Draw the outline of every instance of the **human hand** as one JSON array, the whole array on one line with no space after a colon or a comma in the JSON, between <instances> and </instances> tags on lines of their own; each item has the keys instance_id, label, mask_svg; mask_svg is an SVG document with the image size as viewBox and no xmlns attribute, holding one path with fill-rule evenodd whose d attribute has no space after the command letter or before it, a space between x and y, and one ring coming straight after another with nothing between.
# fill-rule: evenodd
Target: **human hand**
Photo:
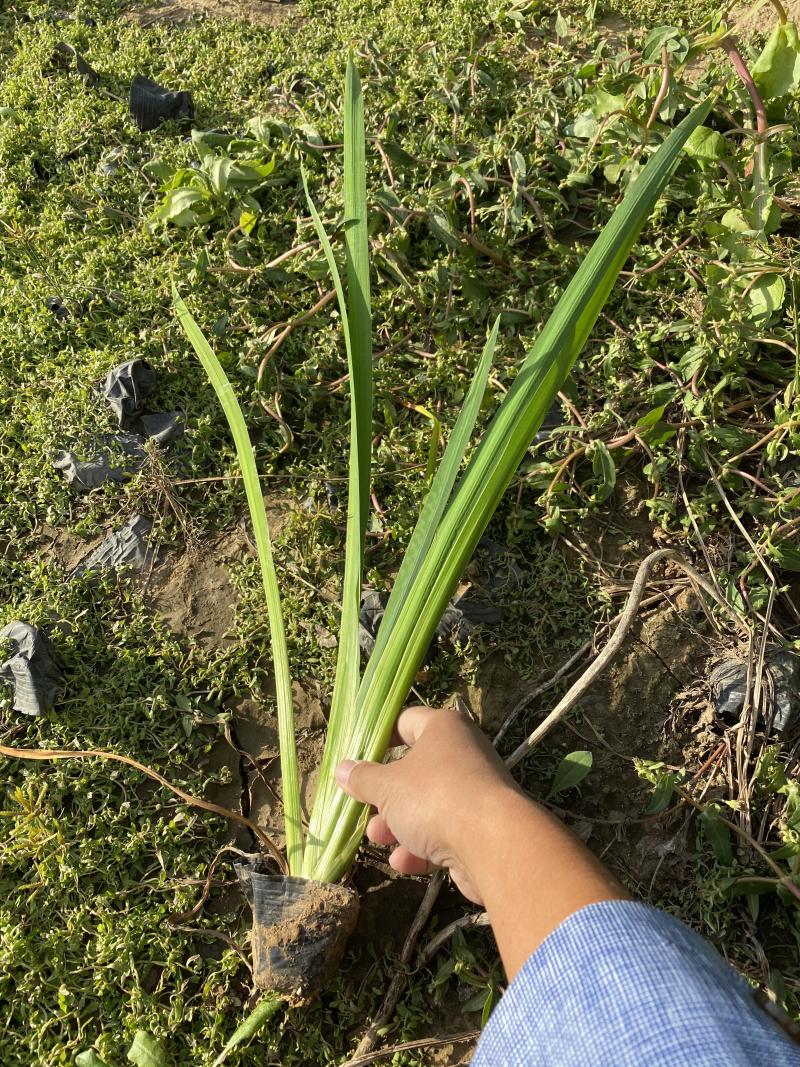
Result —
<instances>
[{"instance_id":1,"label":"human hand","mask_svg":"<svg viewBox=\"0 0 800 1067\"><path fill-rule=\"evenodd\" d=\"M462 893L476 903L483 903L480 885L480 851L481 827L496 797L517 792L513 780L487 739L468 718L456 710L437 710L427 707L410 707L400 714L396 728L397 741L410 747L403 757L389 764L349 761L340 762L335 772L340 787L351 796L378 809L367 824L367 837L377 845L396 845L388 862L398 873L418 875L426 873L432 866L447 868Z\"/></svg>"}]
</instances>

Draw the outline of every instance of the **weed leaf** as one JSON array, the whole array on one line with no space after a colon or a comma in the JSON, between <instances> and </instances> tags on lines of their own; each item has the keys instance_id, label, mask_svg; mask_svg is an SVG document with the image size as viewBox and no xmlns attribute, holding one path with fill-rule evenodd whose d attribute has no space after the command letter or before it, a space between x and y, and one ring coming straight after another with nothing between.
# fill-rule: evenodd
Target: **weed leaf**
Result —
<instances>
[{"instance_id":1,"label":"weed leaf","mask_svg":"<svg viewBox=\"0 0 800 1067\"><path fill-rule=\"evenodd\" d=\"M273 1015L283 1003L283 998L277 995L265 995L253 1010L237 1028L225 1045L221 1053L214 1062L213 1067L218 1067L225 1062L229 1053L235 1048L254 1037Z\"/></svg>"},{"instance_id":2,"label":"weed leaf","mask_svg":"<svg viewBox=\"0 0 800 1067\"><path fill-rule=\"evenodd\" d=\"M710 844L717 862L723 866L729 866L732 861L732 851L729 828L721 821L719 809L715 806L710 806L703 811L700 816L700 822L705 838Z\"/></svg>"},{"instance_id":3,"label":"weed leaf","mask_svg":"<svg viewBox=\"0 0 800 1067\"><path fill-rule=\"evenodd\" d=\"M645 815L651 815L658 814L665 810L671 801L674 791L676 783L676 776L670 772L666 772L658 777L652 796L643 813Z\"/></svg>"},{"instance_id":4,"label":"weed leaf","mask_svg":"<svg viewBox=\"0 0 800 1067\"><path fill-rule=\"evenodd\" d=\"M86 1050L76 1055L75 1060L76 1067L109 1067L108 1062L99 1057L94 1050Z\"/></svg>"},{"instance_id":5,"label":"weed leaf","mask_svg":"<svg viewBox=\"0 0 800 1067\"><path fill-rule=\"evenodd\" d=\"M564 757L555 772L551 788L546 798L547 800L578 785L588 774L592 768L593 760L592 752L585 750L576 750Z\"/></svg>"},{"instance_id":6,"label":"weed leaf","mask_svg":"<svg viewBox=\"0 0 800 1067\"><path fill-rule=\"evenodd\" d=\"M762 97L766 100L772 100L784 96L800 84L800 38L796 24L792 22L776 25L762 52L751 69L754 81Z\"/></svg>"},{"instance_id":7,"label":"weed leaf","mask_svg":"<svg viewBox=\"0 0 800 1067\"><path fill-rule=\"evenodd\" d=\"M145 1031L136 1031L133 1042L127 1052L127 1059L137 1067L166 1067L166 1058L162 1047L158 1041Z\"/></svg>"},{"instance_id":8,"label":"weed leaf","mask_svg":"<svg viewBox=\"0 0 800 1067\"><path fill-rule=\"evenodd\" d=\"M597 440L591 447L592 466L594 475L599 479L600 484L593 497L598 503L606 500L613 494L616 484L616 467L613 457L604 442Z\"/></svg>"}]
</instances>

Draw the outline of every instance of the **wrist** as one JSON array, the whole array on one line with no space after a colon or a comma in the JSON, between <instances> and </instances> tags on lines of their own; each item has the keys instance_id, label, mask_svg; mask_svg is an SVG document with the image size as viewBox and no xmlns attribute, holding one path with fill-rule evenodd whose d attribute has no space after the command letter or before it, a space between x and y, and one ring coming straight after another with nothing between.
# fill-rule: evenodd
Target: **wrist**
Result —
<instances>
[{"instance_id":1,"label":"wrist","mask_svg":"<svg viewBox=\"0 0 800 1067\"><path fill-rule=\"evenodd\" d=\"M486 905L499 875L505 877L512 875L515 867L514 858L520 850L535 847L536 837L535 818L541 811L538 805L519 790L513 783L500 780L495 782L465 783L465 801L460 807L461 814L454 842L457 859Z\"/></svg>"}]
</instances>

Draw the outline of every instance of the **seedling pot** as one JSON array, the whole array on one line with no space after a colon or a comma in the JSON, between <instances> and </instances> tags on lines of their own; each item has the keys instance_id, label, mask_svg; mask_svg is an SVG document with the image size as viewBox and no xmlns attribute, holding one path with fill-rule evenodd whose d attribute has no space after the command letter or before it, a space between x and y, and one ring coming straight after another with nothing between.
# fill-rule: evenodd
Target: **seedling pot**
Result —
<instances>
[{"instance_id":1,"label":"seedling pot","mask_svg":"<svg viewBox=\"0 0 800 1067\"><path fill-rule=\"evenodd\" d=\"M325 883L303 878L262 873L256 865L237 865L236 869L243 890L252 907L252 948L254 980L257 988L304 1000L311 998L334 974L341 960L346 943L357 921L359 902L356 891L340 885Z\"/></svg>"}]
</instances>

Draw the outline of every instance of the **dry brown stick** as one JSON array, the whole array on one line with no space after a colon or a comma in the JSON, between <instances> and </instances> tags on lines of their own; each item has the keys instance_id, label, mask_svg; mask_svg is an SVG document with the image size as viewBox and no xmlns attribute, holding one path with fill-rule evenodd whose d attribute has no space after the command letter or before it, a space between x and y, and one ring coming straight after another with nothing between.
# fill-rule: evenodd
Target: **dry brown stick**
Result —
<instances>
[{"instance_id":1,"label":"dry brown stick","mask_svg":"<svg viewBox=\"0 0 800 1067\"><path fill-rule=\"evenodd\" d=\"M213 878L216 867L222 859L224 854L228 852L233 852L244 858L251 858L251 854L245 852L233 846L222 846L213 858L208 868L200 897L193 907L186 911L168 916L167 921L170 925L179 926L199 914L210 895L213 884Z\"/></svg>"},{"instance_id":2,"label":"dry brown stick","mask_svg":"<svg viewBox=\"0 0 800 1067\"><path fill-rule=\"evenodd\" d=\"M639 610L650 571L656 563L668 560L681 568L698 586L718 603L738 625L742 625L738 615L726 600L721 598L709 582L671 549L659 549L649 554L640 564L626 604L613 635L589 667L576 681L549 714L506 760L506 764L510 769L518 764L574 706L604 670L620 649L629 630Z\"/></svg>"},{"instance_id":3,"label":"dry brown stick","mask_svg":"<svg viewBox=\"0 0 800 1067\"><path fill-rule=\"evenodd\" d=\"M170 782L159 773L131 758L120 754L99 750L31 749L4 746L0 744L0 755L19 759L43 761L58 759L75 759L98 758L118 762L134 768L157 782L175 794L188 804L235 821L248 828L267 849L278 864L283 873L288 873L287 863L277 847L268 835L252 821L239 813L187 793Z\"/></svg>"},{"instance_id":4,"label":"dry brown stick","mask_svg":"<svg viewBox=\"0 0 800 1067\"><path fill-rule=\"evenodd\" d=\"M417 966L424 966L433 958L443 944L447 942L458 929L470 926L486 926L491 924L487 912L478 912L465 915L447 925L432 938L426 945L421 948L417 958Z\"/></svg>"},{"instance_id":5,"label":"dry brown stick","mask_svg":"<svg viewBox=\"0 0 800 1067\"><path fill-rule=\"evenodd\" d=\"M347 1061L342 1067L366 1067L380 1059L393 1055L399 1052L413 1050L428 1047L436 1047L447 1044L456 1044L473 1040L481 1035L480 1028L470 1031L449 1035L419 1039L395 1045L364 1055L357 1056Z\"/></svg>"},{"instance_id":6,"label":"dry brown stick","mask_svg":"<svg viewBox=\"0 0 800 1067\"><path fill-rule=\"evenodd\" d=\"M350 1067L354 1064L364 1062L363 1057L372 1051L379 1036L379 1031L389 1023L406 982L407 971L419 936L429 918L443 883L444 870L437 870L431 877L425 894L407 935L395 973L392 978L377 1016L363 1036L357 1047L353 1059L344 1067Z\"/></svg>"},{"instance_id":7,"label":"dry brown stick","mask_svg":"<svg viewBox=\"0 0 800 1067\"><path fill-rule=\"evenodd\" d=\"M389 159L388 158L379 139L375 137L374 141L385 167L389 181L390 188L394 189L396 187L396 183Z\"/></svg>"},{"instance_id":8,"label":"dry brown stick","mask_svg":"<svg viewBox=\"0 0 800 1067\"><path fill-rule=\"evenodd\" d=\"M178 931L185 932L190 934L210 937L222 941L236 952L252 977L253 969L247 955L238 943L229 935L222 931L212 928L201 928L182 925L175 925L173 928Z\"/></svg>"},{"instance_id":9,"label":"dry brown stick","mask_svg":"<svg viewBox=\"0 0 800 1067\"><path fill-rule=\"evenodd\" d=\"M621 620L622 612L613 618L599 627L592 639L587 640L548 680L529 689L518 701L507 716L494 738L493 743L495 749L521 713L532 701L550 689L567 674L570 673L575 664L587 654L601 635ZM668 588L642 600L639 608L649 607L680 592L684 586L678 582Z\"/></svg>"},{"instance_id":10,"label":"dry brown stick","mask_svg":"<svg viewBox=\"0 0 800 1067\"><path fill-rule=\"evenodd\" d=\"M663 266L675 255L686 247L696 239L696 235L692 234L662 256L657 262L646 268L632 271L627 271L623 270L619 272L621 276L636 278L652 273L658 270Z\"/></svg>"},{"instance_id":11,"label":"dry brown stick","mask_svg":"<svg viewBox=\"0 0 800 1067\"><path fill-rule=\"evenodd\" d=\"M669 89L671 73L669 63L669 58L666 46L663 44L661 52L662 72L662 78L659 89L644 130L643 137L643 145L646 144L649 133L657 117L661 107Z\"/></svg>"},{"instance_id":12,"label":"dry brown stick","mask_svg":"<svg viewBox=\"0 0 800 1067\"><path fill-rule=\"evenodd\" d=\"M316 237L314 240L308 241L289 249L262 266L263 270L274 268L289 258L318 244Z\"/></svg>"},{"instance_id":13,"label":"dry brown stick","mask_svg":"<svg viewBox=\"0 0 800 1067\"><path fill-rule=\"evenodd\" d=\"M299 326L306 322L322 309L336 297L336 290L329 290L311 308L287 322L267 352L260 361L257 374L257 382L261 381L267 365L271 359L289 335Z\"/></svg>"},{"instance_id":14,"label":"dry brown stick","mask_svg":"<svg viewBox=\"0 0 800 1067\"><path fill-rule=\"evenodd\" d=\"M497 732L493 740L493 744L496 749L500 742L526 706L539 696L553 687L565 674L569 673L570 669L591 650L593 642L592 638L583 644L547 681L528 690L518 701L506 718Z\"/></svg>"},{"instance_id":15,"label":"dry brown stick","mask_svg":"<svg viewBox=\"0 0 800 1067\"><path fill-rule=\"evenodd\" d=\"M563 460L559 466L545 493L547 497L552 495L554 488L560 481L567 468L575 461L585 455L593 441L586 445L578 447ZM636 437L636 427L626 433L606 443L608 451L623 447ZM602 440L600 437L593 440Z\"/></svg>"}]
</instances>

